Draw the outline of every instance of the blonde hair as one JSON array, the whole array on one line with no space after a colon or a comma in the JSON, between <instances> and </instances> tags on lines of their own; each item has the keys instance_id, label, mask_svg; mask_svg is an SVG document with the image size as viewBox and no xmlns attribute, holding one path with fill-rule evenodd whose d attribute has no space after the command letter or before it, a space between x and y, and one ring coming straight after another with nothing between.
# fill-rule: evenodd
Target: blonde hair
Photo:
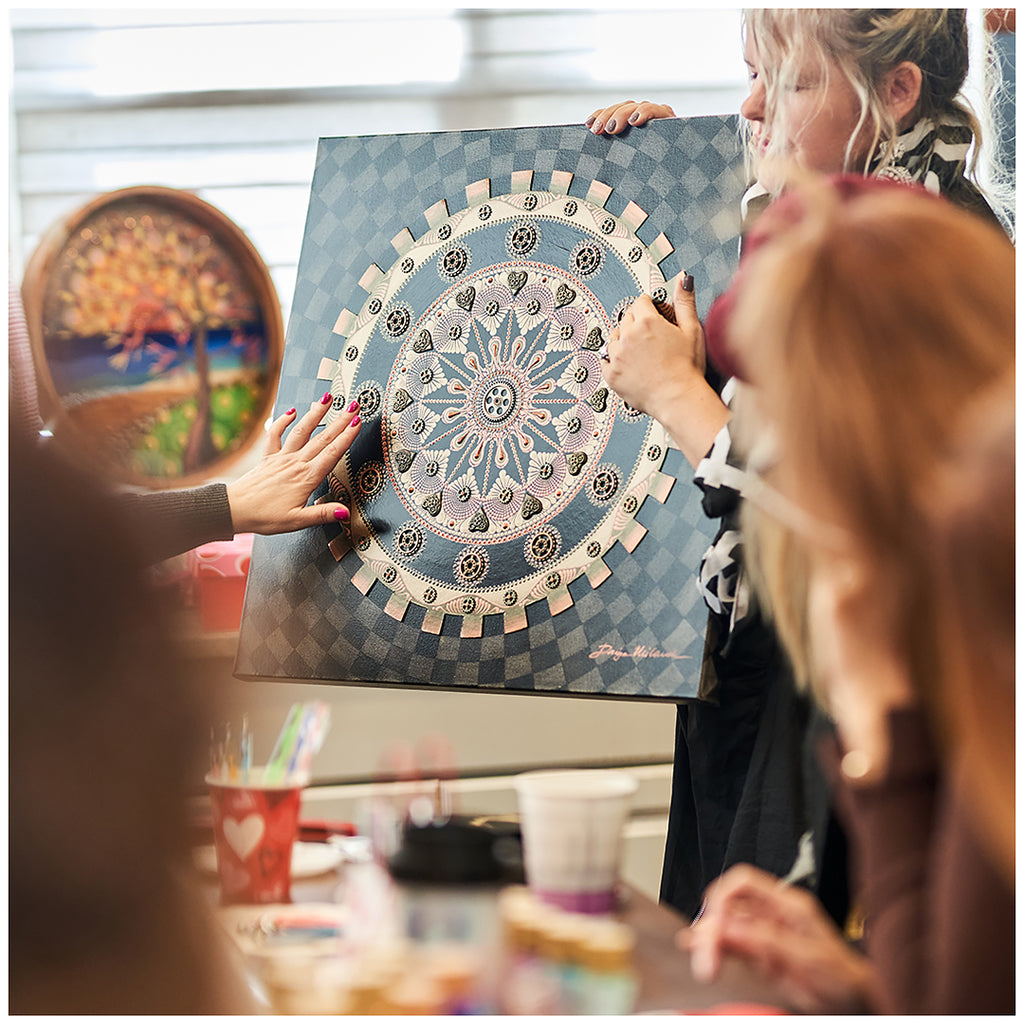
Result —
<instances>
[{"instance_id":1,"label":"blonde hair","mask_svg":"<svg viewBox=\"0 0 1024 1024\"><path fill-rule=\"evenodd\" d=\"M777 434L780 458L770 478L813 518L841 527L877 573L878 600L891 606L894 642L918 680L929 671L933 622L931 595L924 583L931 554L920 527L934 495L934 470L949 454L956 411L1014 363L1014 251L996 227L941 200L890 184L842 201L832 185L819 184L796 190L789 199L803 204L803 214L793 223L777 217L766 226L770 239L750 256L727 328L729 342L756 388L758 408ZM812 678L806 622L806 578L816 544L747 502L742 513L748 563L775 617L777 628L800 676ZM737 428L751 416L740 395Z\"/></svg>"},{"instance_id":2,"label":"blonde hair","mask_svg":"<svg viewBox=\"0 0 1024 1024\"><path fill-rule=\"evenodd\" d=\"M845 170L867 173L874 158L884 162L893 156L900 128L883 103L878 89L884 75L906 60L920 67L922 80L917 116L936 119L953 114L969 127L975 144L968 172L973 174L981 142L981 128L976 114L961 93L970 63L965 10L923 8L919 9L753 9L744 12L744 29L757 49L766 89L766 127L771 138L772 120L777 117L785 91L796 85L794 77L805 59L817 60L826 79L833 67L847 79L860 101L860 118L847 145ZM866 125L872 134L863 166L852 167L853 145Z\"/></svg>"}]
</instances>

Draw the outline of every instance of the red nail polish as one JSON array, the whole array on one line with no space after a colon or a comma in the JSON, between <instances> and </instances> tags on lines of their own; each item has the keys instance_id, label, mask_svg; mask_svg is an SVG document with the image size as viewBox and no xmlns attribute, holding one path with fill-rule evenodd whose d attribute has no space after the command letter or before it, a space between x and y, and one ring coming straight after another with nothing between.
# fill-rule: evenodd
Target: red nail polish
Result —
<instances>
[{"instance_id":1,"label":"red nail polish","mask_svg":"<svg viewBox=\"0 0 1024 1024\"><path fill-rule=\"evenodd\" d=\"M358 414L351 420L350 426L355 426L361 424L361 418Z\"/></svg>"},{"instance_id":2,"label":"red nail polish","mask_svg":"<svg viewBox=\"0 0 1024 1024\"><path fill-rule=\"evenodd\" d=\"M349 405L347 411L351 413L356 411L359 405L358 400L353 399Z\"/></svg>"},{"instance_id":3,"label":"red nail polish","mask_svg":"<svg viewBox=\"0 0 1024 1024\"><path fill-rule=\"evenodd\" d=\"M348 522L350 517L349 509L342 507L337 509L334 512L335 519L344 522Z\"/></svg>"},{"instance_id":4,"label":"red nail polish","mask_svg":"<svg viewBox=\"0 0 1024 1024\"><path fill-rule=\"evenodd\" d=\"M332 396L330 392L326 392L321 400L322 404L329 404L332 400Z\"/></svg>"},{"instance_id":5,"label":"red nail polish","mask_svg":"<svg viewBox=\"0 0 1024 1024\"><path fill-rule=\"evenodd\" d=\"M294 414L295 414L296 410L294 407L288 410L285 414L286 416L290 416Z\"/></svg>"}]
</instances>

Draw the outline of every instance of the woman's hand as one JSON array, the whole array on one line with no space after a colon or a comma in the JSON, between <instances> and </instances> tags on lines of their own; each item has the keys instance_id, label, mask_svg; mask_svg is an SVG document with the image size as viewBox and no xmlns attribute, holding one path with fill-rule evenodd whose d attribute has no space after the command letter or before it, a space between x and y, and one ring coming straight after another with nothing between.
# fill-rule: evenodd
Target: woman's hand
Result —
<instances>
[{"instance_id":1,"label":"woman's hand","mask_svg":"<svg viewBox=\"0 0 1024 1024\"><path fill-rule=\"evenodd\" d=\"M694 468L711 446L716 435L729 418L728 410L704 379L705 355L703 330L696 312L692 277L683 273L676 280L672 300L677 323L672 323L659 312L649 296L641 295L624 314L618 328L611 332L606 347L604 379L617 394L635 408L654 417L667 429Z\"/></svg>"},{"instance_id":2,"label":"woman's hand","mask_svg":"<svg viewBox=\"0 0 1024 1024\"><path fill-rule=\"evenodd\" d=\"M644 101L638 102L630 100L617 103L596 111L585 121L585 125L595 134L617 135L622 133L628 127L640 127L652 119L676 117L671 106Z\"/></svg>"},{"instance_id":3,"label":"woman's hand","mask_svg":"<svg viewBox=\"0 0 1024 1024\"><path fill-rule=\"evenodd\" d=\"M611 332L606 348L605 381L630 405L659 419L673 402L698 379L703 379L705 360L704 335L696 311L692 277L683 273L676 279L673 294L674 324L659 312L649 295L640 295L624 313L618 327Z\"/></svg>"},{"instance_id":4,"label":"woman's hand","mask_svg":"<svg viewBox=\"0 0 1024 1024\"><path fill-rule=\"evenodd\" d=\"M850 946L817 899L803 888L782 886L776 877L744 863L730 868L706 890L704 911L693 925L677 934L677 944L690 953L691 971L696 979L709 982L718 975L724 955L733 955L745 961L775 986L782 1001L805 1013L865 1013L873 1003L875 975L870 962Z\"/></svg>"},{"instance_id":5,"label":"woman's hand","mask_svg":"<svg viewBox=\"0 0 1024 1024\"><path fill-rule=\"evenodd\" d=\"M359 432L361 423L356 402L317 435L313 433L332 404L329 392L299 420L282 443L286 427L295 420L296 410L292 409L275 419L269 429L263 457L255 467L227 487L233 526L236 533L277 534L349 519L349 510L336 501L307 506L308 498L352 444Z\"/></svg>"}]
</instances>

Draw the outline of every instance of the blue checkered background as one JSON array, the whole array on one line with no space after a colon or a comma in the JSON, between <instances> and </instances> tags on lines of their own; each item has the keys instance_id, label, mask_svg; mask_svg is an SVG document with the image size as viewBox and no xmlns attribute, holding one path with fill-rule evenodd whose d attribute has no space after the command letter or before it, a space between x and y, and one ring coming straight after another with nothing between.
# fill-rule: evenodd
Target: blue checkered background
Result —
<instances>
[{"instance_id":1,"label":"blue checkered background","mask_svg":"<svg viewBox=\"0 0 1024 1024\"><path fill-rule=\"evenodd\" d=\"M595 590L584 575L569 585L573 605L553 616L544 600L527 607L528 629L505 634L501 616L486 616L481 637L461 637L461 618L447 615L439 635L421 630L425 610L411 604L401 622L383 611L392 593L379 581L364 596L351 582L362 561L353 549L337 561L327 545L340 529L333 526L255 540L234 673L240 677L374 685L480 689L649 700L698 698L706 609L694 585L700 559L717 526L703 515L691 471L678 451L671 449L661 470L678 480L664 504L649 496L635 517L648 531L632 553L617 543L603 557L613 574ZM727 284L737 258L740 199L745 185L735 116L659 120L614 138L595 136L580 125L463 132L320 139L275 412L310 404L327 389L318 375L322 358L338 358L343 340L332 331L341 309L360 310L368 296L358 282L371 263L385 270L397 259L392 240L405 227L417 238L428 230L425 212L443 199L452 213L467 207L466 186L489 177L491 196L512 192L512 172L533 170L532 189L547 190L553 171L573 174L569 194L584 198L593 180L613 188L605 209L617 216L633 201L649 215L636 234L648 246L663 232L674 248L659 265L667 280L684 268L694 275L700 313ZM635 657L636 652L675 652L680 658ZM604 644L627 657L593 656ZM609 311L622 296L597 295Z\"/></svg>"}]
</instances>

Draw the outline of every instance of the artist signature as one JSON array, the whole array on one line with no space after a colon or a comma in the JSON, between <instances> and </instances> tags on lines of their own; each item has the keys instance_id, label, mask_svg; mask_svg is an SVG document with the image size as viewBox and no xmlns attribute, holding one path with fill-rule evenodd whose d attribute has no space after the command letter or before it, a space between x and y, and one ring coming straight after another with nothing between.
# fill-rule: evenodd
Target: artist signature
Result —
<instances>
[{"instance_id":1,"label":"artist signature","mask_svg":"<svg viewBox=\"0 0 1024 1024\"><path fill-rule=\"evenodd\" d=\"M690 656L642 645L637 645L630 651L618 649L608 644L602 644L589 654L591 660L603 657L610 657L616 661L625 658L642 659L657 658L681 660L689 659Z\"/></svg>"}]
</instances>

